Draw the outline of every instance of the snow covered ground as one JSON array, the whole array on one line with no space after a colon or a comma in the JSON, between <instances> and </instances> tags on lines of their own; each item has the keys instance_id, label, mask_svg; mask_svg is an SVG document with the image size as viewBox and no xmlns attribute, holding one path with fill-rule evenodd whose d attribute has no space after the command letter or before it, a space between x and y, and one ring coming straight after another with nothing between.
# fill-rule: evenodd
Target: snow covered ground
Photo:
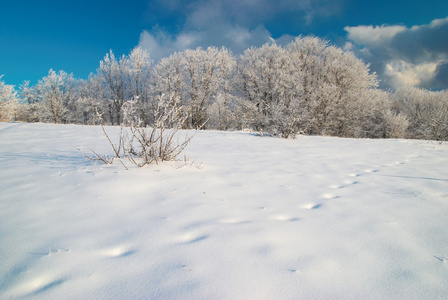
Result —
<instances>
[{"instance_id":1,"label":"snow covered ground","mask_svg":"<svg viewBox=\"0 0 448 300\"><path fill-rule=\"evenodd\" d=\"M191 158L187 165L181 161L126 170L118 163L108 166L86 160L76 147L82 145L87 153L89 147L101 153L112 153L99 127L45 124L0 123L0 299L7 299L344 299L447 299L448 289L448 145L429 141L391 140L365 140L301 136L294 140L255 136L245 132L197 132L185 153ZM118 128L107 128L113 137Z\"/></svg>"}]
</instances>

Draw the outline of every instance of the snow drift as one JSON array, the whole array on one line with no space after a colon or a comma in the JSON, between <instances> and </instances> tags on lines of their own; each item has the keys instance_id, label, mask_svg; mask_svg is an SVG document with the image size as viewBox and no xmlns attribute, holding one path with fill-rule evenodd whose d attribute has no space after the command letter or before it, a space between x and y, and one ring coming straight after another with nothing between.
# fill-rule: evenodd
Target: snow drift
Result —
<instances>
[{"instance_id":1,"label":"snow drift","mask_svg":"<svg viewBox=\"0 0 448 300\"><path fill-rule=\"evenodd\" d=\"M179 161L126 170L118 163L110 166L89 161L77 150L77 146L105 153L111 151L99 127L67 125L0 123L0 298L91 299L284 299L302 298L415 299L443 299L448 293L448 145L428 141L394 140L365 140L301 136L294 140L260 137L244 132L197 131L186 151L189 161ZM118 128L108 127L111 137Z\"/></svg>"}]
</instances>

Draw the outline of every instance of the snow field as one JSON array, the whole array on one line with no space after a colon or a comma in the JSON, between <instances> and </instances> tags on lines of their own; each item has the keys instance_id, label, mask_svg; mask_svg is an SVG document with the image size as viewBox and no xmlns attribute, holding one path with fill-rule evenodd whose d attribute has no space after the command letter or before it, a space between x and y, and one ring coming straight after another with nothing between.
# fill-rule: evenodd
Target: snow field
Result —
<instances>
[{"instance_id":1,"label":"snow field","mask_svg":"<svg viewBox=\"0 0 448 300\"><path fill-rule=\"evenodd\" d=\"M31 299L292 299L300 298L332 299L444 299L448 293L448 168L448 145L427 141L393 140L364 140L301 136L294 140L255 136L245 132L189 131L195 136L185 151L190 160L186 165L181 161L126 170L118 163L108 166L86 160L75 147L82 145L86 153L90 147L99 153L112 153L99 127L43 124L0 123L0 298ZM112 137L119 128L108 127Z\"/></svg>"}]
</instances>

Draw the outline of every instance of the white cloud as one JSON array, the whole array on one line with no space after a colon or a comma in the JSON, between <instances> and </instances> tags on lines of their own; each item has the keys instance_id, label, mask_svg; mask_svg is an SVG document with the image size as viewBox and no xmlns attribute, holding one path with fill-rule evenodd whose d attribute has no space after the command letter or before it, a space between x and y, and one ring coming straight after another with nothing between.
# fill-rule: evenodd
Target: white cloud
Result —
<instances>
[{"instance_id":1,"label":"white cloud","mask_svg":"<svg viewBox=\"0 0 448 300\"><path fill-rule=\"evenodd\" d=\"M408 63L402 60L392 60L386 64L384 75L388 77L391 84L396 88L400 87L409 86L427 86L433 78L438 64L432 62L415 65L415 64Z\"/></svg>"},{"instance_id":2,"label":"white cloud","mask_svg":"<svg viewBox=\"0 0 448 300\"><path fill-rule=\"evenodd\" d=\"M270 41L271 37L270 33L261 25L251 30L237 26L233 27L226 23L223 27L217 30L209 31L205 30L201 31L185 31L175 35L171 35L162 30L158 29L151 32L145 31L141 33L138 45L149 52L152 59L157 60L166 57L176 52L182 51L186 49L194 49L198 47L206 48L210 46L220 47L224 46L230 49L236 53L241 53L246 49L252 46L260 46L265 43ZM288 37L282 37L279 40L281 41Z\"/></svg>"},{"instance_id":3,"label":"white cloud","mask_svg":"<svg viewBox=\"0 0 448 300\"><path fill-rule=\"evenodd\" d=\"M240 45L244 45L249 41L251 36L249 30L245 28L237 27L236 28L230 29L226 34L226 38L232 40L237 44Z\"/></svg>"},{"instance_id":4,"label":"white cloud","mask_svg":"<svg viewBox=\"0 0 448 300\"><path fill-rule=\"evenodd\" d=\"M444 19L434 19L430 24L420 25L416 25L409 28L401 25L362 26L350 27L345 27L347 34L348 41L344 47L353 51L371 63L372 69L378 73L382 79L382 86L395 88L402 86L415 86L429 88L448 88L448 82L444 85L440 83L440 78L445 77L444 68L440 68L448 59L448 17Z\"/></svg>"},{"instance_id":5,"label":"white cloud","mask_svg":"<svg viewBox=\"0 0 448 300\"><path fill-rule=\"evenodd\" d=\"M139 42L138 46L146 50L150 53L151 58L156 59L163 57L164 53L171 52L175 52L174 46L174 42L164 33L159 31L157 34L152 34L147 31L143 31L140 35Z\"/></svg>"},{"instance_id":6,"label":"white cloud","mask_svg":"<svg viewBox=\"0 0 448 300\"><path fill-rule=\"evenodd\" d=\"M338 3L343 0L334 1L320 0L281 0L277 1L265 0L210 0L176 1L155 0L149 8L157 20L157 12L175 16L181 23L174 33L158 26L149 31L143 31L140 37L139 46L149 51L152 58L156 60L169 55L177 51L182 51L188 48L215 46L219 47L224 46L230 49L237 54L252 46L259 46L270 41L271 34L264 24L280 13L287 12L298 12L304 16L303 23L311 23L317 16L328 16L338 12ZM276 42L281 43L292 40L288 34L278 38Z\"/></svg>"},{"instance_id":7,"label":"white cloud","mask_svg":"<svg viewBox=\"0 0 448 300\"><path fill-rule=\"evenodd\" d=\"M344 30L348 32L348 39L359 45L363 45L367 46L376 45L382 44L389 41L398 33L405 31L406 27L401 25L389 26L384 25L380 26L374 26L370 25L370 26L345 27Z\"/></svg>"}]
</instances>

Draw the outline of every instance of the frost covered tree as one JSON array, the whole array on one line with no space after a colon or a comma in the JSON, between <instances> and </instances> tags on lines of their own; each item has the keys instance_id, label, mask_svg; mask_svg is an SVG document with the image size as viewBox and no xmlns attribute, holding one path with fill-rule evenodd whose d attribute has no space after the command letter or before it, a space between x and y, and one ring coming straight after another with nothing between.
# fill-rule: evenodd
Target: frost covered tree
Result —
<instances>
[{"instance_id":1,"label":"frost covered tree","mask_svg":"<svg viewBox=\"0 0 448 300\"><path fill-rule=\"evenodd\" d=\"M370 97L369 93L377 87L378 83L375 74L369 73L369 66L357 58L351 53L329 45L328 42L315 37L299 37L284 48L275 44L266 44L259 48L253 48L246 50L240 58L237 81L241 95L248 102L246 112L250 124L257 130L265 130L276 135L287 137L292 136L301 131L308 134L323 134L343 136L356 136L359 130L360 122L363 111L363 101Z\"/></svg>"},{"instance_id":2,"label":"frost covered tree","mask_svg":"<svg viewBox=\"0 0 448 300\"><path fill-rule=\"evenodd\" d=\"M408 133L408 137L419 139L427 139L444 141L448 140L448 91L446 90L438 92L428 91L423 89L411 87L398 89L393 95L394 107L396 111L405 115L409 121Z\"/></svg>"},{"instance_id":3,"label":"frost covered tree","mask_svg":"<svg viewBox=\"0 0 448 300\"><path fill-rule=\"evenodd\" d=\"M30 81L25 81L20 85L19 90L20 98L23 104L21 107L21 112L23 120L30 122L37 122L44 121L45 110L44 109L40 102L39 102L41 98L37 89L37 86L30 86Z\"/></svg>"},{"instance_id":4,"label":"frost covered tree","mask_svg":"<svg viewBox=\"0 0 448 300\"><path fill-rule=\"evenodd\" d=\"M148 52L139 47L133 49L129 55L128 65L130 76L130 87L132 95L132 98L137 98L139 102L148 102L150 95L150 81L153 63Z\"/></svg>"},{"instance_id":5,"label":"frost covered tree","mask_svg":"<svg viewBox=\"0 0 448 300\"><path fill-rule=\"evenodd\" d=\"M122 120L122 108L126 101L137 99L142 103L147 103L149 99L149 82L151 74L152 62L147 52L138 47L133 50L128 56L124 55L119 59L116 58L112 50L100 61L100 66L95 79L101 83L101 92L98 93L107 104L109 121L113 124L120 124Z\"/></svg>"},{"instance_id":6,"label":"frost covered tree","mask_svg":"<svg viewBox=\"0 0 448 300\"><path fill-rule=\"evenodd\" d=\"M75 103L77 90L76 81L72 74L68 74L63 71L56 72L50 69L48 75L38 82L36 89L40 99L39 100L42 106L45 115L43 117L55 123L64 123L71 122L73 117L73 113L76 109Z\"/></svg>"},{"instance_id":7,"label":"frost covered tree","mask_svg":"<svg viewBox=\"0 0 448 300\"><path fill-rule=\"evenodd\" d=\"M216 89L214 96L208 109L208 114L209 120L207 124L209 128L221 130L233 129L238 128L240 114L238 110L238 104L235 95L234 79L236 72L236 68L237 64L236 59L229 49L223 48L219 50L216 56L214 78Z\"/></svg>"},{"instance_id":8,"label":"frost covered tree","mask_svg":"<svg viewBox=\"0 0 448 300\"><path fill-rule=\"evenodd\" d=\"M325 51L328 46L328 42L319 38L311 36L305 37L299 36L286 47L290 60L295 87L297 91L297 96L300 108L299 112L301 121L300 124L301 130L309 134L320 134L321 130L319 125L325 117L323 111L326 106L327 96L329 92L331 96L331 91L321 89L325 85L324 78Z\"/></svg>"},{"instance_id":9,"label":"frost covered tree","mask_svg":"<svg viewBox=\"0 0 448 300\"><path fill-rule=\"evenodd\" d=\"M105 97L103 87L102 89L102 84L97 76L90 74L88 80L80 80L78 83L78 97L76 101L77 105L76 110L76 122L84 124L99 124L98 116L102 116L102 122L104 118L104 121L108 123L110 122L109 118L108 109L108 103L104 101Z\"/></svg>"},{"instance_id":10,"label":"frost covered tree","mask_svg":"<svg viewBox=\"0 0 448 300\"><path fill-rule=\"evenodd\" d=\"M247 101L245 110L247 118L246 123L250 126L259 131L265 130L284 137L293 136L297 130L300 116L298 109L297 100L300 94L298 88L301 88L296 83L297 78L294 75L294 71L292 67L290 57L284 48L275 44L266 44L259 48L251 48L245 51L239 60L237 81L241 95Z\"/></svg>"},{"instance_id":11,"label":"frost covered tree","mask_svg":"<svg viewBox=\"0 0 448 300\"><path fill-rule=\"evenodd\" d=\"M339 136L354 137L360 124L360 118L362 115L364 100L368 99L370 91L378 86L376 74L369 73L369 66L359 59L351 52L344 51L334 46L326 47L324 54L323 85L321 89L324 91L325 99L321 98L320 100L326 103L321 107L322 111L316 111L317 118L324 116L319 128L331 135Z\"/></svg>"},{"instance_id":12,"label":"frost covered tree","mask_svg":"<svg viewBox=\"0 0 448 300\"><path fill-rule=\"evenodd\" d=\"M17 93L14 88L14 86L5 84L5 82L1 80L4 75L0 75L0 121L8 121L12 120L15 116L18 110Z\"/></svg>"},{"instance_id":13,"label":"frost covered tree","mask_svg":"<svg viewBox=\"0 0 448 300\"><path fill-rule=\"evenodd\" d=\"M377 89L371 89L362 100L361 106L362 108L359 114L358 121L358 125L356 129L356 137L367 138L406 138L406 131L409 125L409 122L407 118L404 114L396 112L393 108L391 96L389 92Z\"/></svg>"},{"instance_id":14,"label":"frost covered tree","mask_svg":"<svg viewBox=\"0 0 448 300\"><path fill-rule=\"evenodd\" d=\"M172 108L177 114L179 119L183 119L187 112L183 106L184 98L186 98L186 83L184 79L184 57L182 53L175 53L168 57L162 59L153 69L151 80L151 106L150 104L151 115L153 116L158 115L159 99L163 98L164 105L168 108ZM157 118L152 116L151 123L154 123ZM184 128L188 125L186 123L181 126Z\"/></svg>"},{"instance_id":15,"label":"frost covered tree","mask_svg":"<svg viewBox=\"0 0 448 300\"><path fill-rule=\"evenodd\" d=\"M110 53L106 54L104 58L100 62L100 66L97 72L98 79L101 82L103 90L101 94L104 96L104 100L108 102L108 111L110 122L113 124L120 124L122 117L122 107L126 100L130 100L131 95L130 90L129 62L127 57L123 55L119 60L116 59L114 53L110 49Z\"/></svg>"},{"instance_id":16,"label":"frost covered tree","mask_svg":"<svg viewBox=\"0 0 448 300\"><path fill-rule=\"evenodd\" d=\"M148 124L150 119L150 108L151 86L150 79L151 81L153 63L148 52L139 47L133 49L129 55L129 64L131 99L137 100L135 112L142 121L146 124Z\"/></svg>"},{"instance_id":17,"label":"frost covered tree","mask_svg":"<svg viewBox=\"0 0 448 300\"><path fill-rule=\"evenodd\" d=\"M349 137L394 138L408 137L443 140L447 140L447 91L435 92L412 88L399 89L393 95L377 89L378 83L376 74L370 72L369 66L352 53L330 45L328 41L313 36L299 37L285 47L272 43L248 49L236 59L228 49L212 47L205 49L186 50L162 59L154 66L149 53L138 47L117 59L111 50L101 61L96 74L91 74L87 80L75 80L72 74L51 72L32 88L27 81L20 88L20 96L27 109L20 109L20 118L29 121L51 121L59 123L71 122L97 125L100 116L103 123L122 124L125 116L124 106L129 102L133 108L126 117L137 120L144 126L154 126L161 113L170 112L170 123L186 128L227 130L248 128L286 138L293 137L299 133L314 135L329 135ZM2 100L2 119L7 119L5 112L8 106L8 116L14 102ZM12 88L1 81L3 91L16 96Z\"/></svg>"},{"instance_id":18,"label":"frost covered tree","mask_svg":"<svg viewBox=\"0 0 448 300\"><path fill-rule=\"evenodd\" d=\"M168 99L166 102L173 107L179 107L178 113L183 115L180 118L186 114L188 117L183 128L195 128L195 129L207 127L213 128L221 126L223 128L227 127L226 122L231 122L228 109L232 101L231 92L231 82L230 80L234 73L236 61L230 52L224 48L220 50L214 47L210 47L205 50L198 48L194 50L185 50L184 52L176 53L167 58L162 59L155 67L152 76L151 87L154 103L158 103L158 97L162 96ZM217 102L221 103L213 106Z\"/></svg>"},{"instance_id":19,"label":"frost covered tree","mask_svg":"<svg viewBox=\"0 0 448 300\"><path fill-rule=\"evenodd\" d=\"M221 89L220 83L220 75L226 76L226 72L219 72L219 63L231 63L231 54L225 49L220 51L215 47L210 47L205 50L198 48L195 50L186 50L184 53L184 60L185 68L184 79L186 83L187 94L183 101L188 108L189 118L189 126L192 128L203 128L209 120L208 108L214 101L218 93Z\"/></svg>"},{"instance_id":20,"label":"frost covered tree","mask_svg":"<svg viewBox=\"0 0 448 300\"><path fill-rule=\"evenodd\" d=\"M238 75L237 82L243 98L249 102L247 105L247 112L248 118L247 123L256 130L262 130L268 127L271 121L270 104L276 99L275 83L274 81L278 79L277 72L279 69L279 60L283 53L283 49L275 44L272 45L266 44L259 48L252 47L246 50L240 58L238 66Z\"/></svg>"},{"instance_id":21,"label":"frost covered tree","mask_svg":"<svg viewBox=\"0 0 448 300\"><path fill-rule=\"evenodd\" d=\"M192 109L192 127L197 128L206 122L207 128L224 129L234 127L235 118L234 117L236 105L233 93L234 92L232 82L236 69L236 59L228 49L224 48L218 49L214 47L210 47L205 50L199 49L185 54L192 54L196 57L196 62L198 65L198 71L197 78L192 77L190 72L187 81L191 83L191 90L197 92L198 98L190 97L190 106ZM187 69L188 67L188 55L187 56ZM196 87L192 83L196 82Z\"/></svg>"},{"instance_id":22,"label":"frost covered tree","mask_svg":"<svg viewBox=\"0 0 448 300\"><path fill-rule=\"evenodd\" d=\"M363 100L368 98L369 91L377 87L378 83L375 74L370 73L369 68L363 61L355 57L354 54L333 46L329 46L328 42L316 37L299 37L286 48L291 56L291 63L293 67L293 75L298 80L294 81L301 87L298 91L302 118L302 130L310 134L325 134L343 136L355 136L361 114Z\"/></svg>"}]
</instances>

